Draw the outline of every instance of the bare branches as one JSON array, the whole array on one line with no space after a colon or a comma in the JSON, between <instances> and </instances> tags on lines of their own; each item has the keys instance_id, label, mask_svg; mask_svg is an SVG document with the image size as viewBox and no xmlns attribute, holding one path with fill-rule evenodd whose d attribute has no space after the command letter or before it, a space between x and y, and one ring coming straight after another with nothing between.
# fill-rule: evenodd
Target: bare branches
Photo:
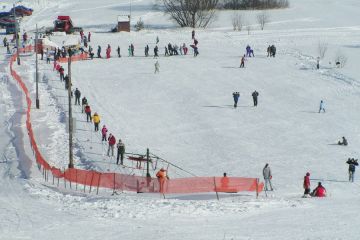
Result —
<instances>
[{"instance_id":1,"label":"bare branches","mask_svg":"<svg viewBox=\"0 0 360 240\"><path fill-rule=\"evenodd\" d=\"M318 44L318 55L320 59L323 59L324 58L328 48L328 43L324 41L319 41Z\"/></svg>"},{"instance_id":2,"label":"bare branches","mask_svg":"<svg viewBox=\"0 0 360 240\"><path fill-rule=\"evenodd\" d=\"M232 23L233 29L234 31L238 30L236 31L241 31L243 26L243 21L244 23L242 15L239 13L237 13L232 16Z\"/></svg>"},{"instance_id":3,"label":"bare branches","mask_svg":"<svg viewBox=\"0 0 360 240\"><path fill-rule=\"evenodd\" d=\"M266 24L270 21L270 17L266 11L264 11L262 12L257 15L257 19L258 23L260 26L261 30L263 30Z\"/></svg>"}]
</instances>

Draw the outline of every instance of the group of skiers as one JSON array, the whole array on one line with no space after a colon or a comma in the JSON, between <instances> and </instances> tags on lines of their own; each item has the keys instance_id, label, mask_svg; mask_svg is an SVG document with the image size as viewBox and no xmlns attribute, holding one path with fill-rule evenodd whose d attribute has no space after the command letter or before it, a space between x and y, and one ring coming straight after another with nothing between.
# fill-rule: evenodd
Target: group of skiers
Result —
<instances>
[{"instance_id":1,"label":"group of skiers","mask_svg":"<svg viewBox=\"0 0 360 240\"><path fill-rule=\"evenodd\" d=\"M240 97L240 93L238 92L233 92L232 96L233 95L234 104L234 108L237 108L237 105ZM256 90L251 94L253 99L253 103L254 107L256 107L258 103L258 98L259 94Z\"/></svg>"}]
</instances>

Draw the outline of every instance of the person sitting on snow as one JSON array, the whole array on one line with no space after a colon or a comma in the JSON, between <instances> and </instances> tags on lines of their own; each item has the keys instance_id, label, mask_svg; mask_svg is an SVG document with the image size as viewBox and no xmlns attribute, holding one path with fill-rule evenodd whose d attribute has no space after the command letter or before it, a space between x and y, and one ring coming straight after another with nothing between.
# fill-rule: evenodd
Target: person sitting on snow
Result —
<instances>
[{"instance_id":1,"label":"person sitting on snow","mask_svg":"<svg viewBox=\"0 0 360 240\"><path fill-rule=\"evenodd\" d=\"M311 196L316 197L326 197L326 189L322 186L321 182L318 182L318 186L315 188L311 194Z\"/></svg>"},{"instance_id":2,"label":"person sitting on snow","mask_svg":"<svg viewBox=\"0 0 360 240\"><path fill-rule=\"evenodd\" d=\"M347 139L344 137L342 137L342 142L340 141L338 141L338 145L342 145L347 146L348 144Z\"/></svg>"}]
</instances>

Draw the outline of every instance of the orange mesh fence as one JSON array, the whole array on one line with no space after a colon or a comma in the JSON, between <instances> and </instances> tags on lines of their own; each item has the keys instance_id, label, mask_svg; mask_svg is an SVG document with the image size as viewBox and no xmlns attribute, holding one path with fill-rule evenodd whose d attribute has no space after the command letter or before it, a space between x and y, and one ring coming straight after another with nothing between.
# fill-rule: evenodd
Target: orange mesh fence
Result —
<instances>
[{"instance_id":1,"label":"orange mesh fence","mask_svg":"<svg viewBox=\"0 0 360 240\"><path fill-rule=\"evenodd\" d=\"M34 135L31 122L30 114L32 102L27 88L19 75L13 69L13 63L16 59L16 55L12 55L10 63L11 76L15 79L25 94L27 104L26 119L26 127L28 131L29 139L38 165L42 166L46 170L50 170L53 176L59 178L63 178L68 181L80 184L87 186L109 188L110 189L146 193L165 193L169 194L174 193L183 194L209 192L225 192L229 193L233 192L252 191L262 192L263 187L263 183L259 183L257 178L226 177L201 177L170 179L161 179L121 174L117 173L102 173L94 171L73 168L67 169L63 172L59 169L51 166L43 157L38 148ZM81 60L87 58L87 54L82 54L71 58L74 60ZM24 49L31 52L31 46Z\"/></svg>"},{"instance_id":2,"label":"orange mesh fence","mask_svg":"<svg viewBox=\"0 0 360 240\"><path fill-rule=\"evenodd\" d=\"M71 56L71 60L73 61L77 61L84 60L88 59L88 53L82 53L77 55ZM58 58L57 62L64 63L68 62L68 57L62 57Z\"/></svg>"}]
</instances>

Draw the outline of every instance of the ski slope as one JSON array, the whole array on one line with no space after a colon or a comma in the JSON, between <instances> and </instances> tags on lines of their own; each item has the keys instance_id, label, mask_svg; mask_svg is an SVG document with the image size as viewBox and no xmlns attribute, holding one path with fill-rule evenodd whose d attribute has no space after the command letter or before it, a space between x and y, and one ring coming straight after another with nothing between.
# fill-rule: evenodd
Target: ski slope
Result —
<instances>
[{"instance_id":1,"label":"ski slope","mask_svg":"<svg viewBox=\"0 0 360 240\"><path fill-rule=\"evenodd\" d=\"M1 78L1 120L6 127L2 129L0 144L4 161L0 164L1 184L0 239L98 239L140 239L146 236L171 239L358 239L353 232L360 225L355 214L360 208L355 204L360 194L357 176L354 184L348 183L346 158L359 156L359 126L360 74L358 68L360 25L358 11L360 3L354 0L344 1L328 1L292 0L290 9L269 11L271 21L262 32L255 22L257 11L242 13L253 28L250 33L232 31L231 22L232 11L221 11L209 28L196 30L200 54L196 59L191 55L164 57L164 47L169 43L191 45L191 29L179 29L148 0L132 2L133 24L141 16L148 28L142 32L112 33L106 32L116 24L116 16L129 12L128 1L62 1L39 1L32 3L24 2L35 9L33 16L22 21L21 28L31 32L35 25L49 27L58 15L70 15L77 26L92 32L91 46L95 49L100 45L104 57L107 44L112 46L112 57L72 63L73 88L77 87L88 100L92 109L101 115L101 127L104 123L111 133L125 142L127 152L145 153L146 149L199 176L221 176L224 171L233 176L262 177L262 167L268 162L273 172L274 192L267 198L263 193L259 199L247 194L221 195L218 202L215 195L172 196L162 199L158 196L126 193L112 196L110 192L101 189L99 196L57 187L44 182L34 162L26 134L22 112L26 104L12 79ZM40 60L40 110L33 111L32 123L44 157L57 167L67 167L66 98L67 94L52 66ZM115 160L105 156L106 145L101 144L100 135L94 133L79 107L75 106L74 113L76 120L75 145L75 163L78 168L134 173L113 164ZM308 170L312 179L321 179L329 194L325 199L302 199L302 178ZM23 57L21 67L16 67L34 97L34 57ZM144 47L148 43L151 56L157 35L160 40L160 74L154 74L155 59L144 57ZM316 70L317 47L319 42L328 43L327 55L320 63L320 69ZM254 49L255 58L247 58L244 69L238 68L247 43ZM345 68L335 68L335 55L341 52L348 58ZM8 75L5 49L1 47L1 76ZM276 58L266 57L266 47L274 43L278 49ZM232 96L233 91L240 91L239 107L234 110ZM251 92L259 91L259 104L256 108L252 106ZM183 177L187 174L171 167L169 173L171 177ZM344 147L334 145L342 136L346 136L350 146ZM135 57L128 57L127 48L132 42L135 47ZM60 45L69 37L55 36L50 39ZM320 99L325 101L326 113L318 113ZM116 56L117 45L121 48L121 59ZM312 180L313 189L319 180Z\"/></svg>"}]
</instances>

